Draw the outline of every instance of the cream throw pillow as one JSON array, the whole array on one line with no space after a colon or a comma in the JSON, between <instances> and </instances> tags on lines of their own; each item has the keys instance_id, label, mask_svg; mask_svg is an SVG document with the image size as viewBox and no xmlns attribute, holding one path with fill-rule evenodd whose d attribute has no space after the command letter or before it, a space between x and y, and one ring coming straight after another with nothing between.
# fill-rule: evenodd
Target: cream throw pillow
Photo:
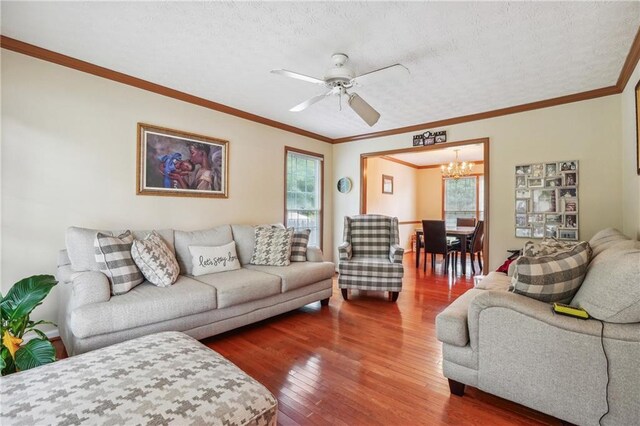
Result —
<instances>
[{"instance_id":1,"label":"cream throw pillow","mask_svg":"<svg viewBox=\"0 0 640 426\"><path fill-rule=\"evenodd\" d=\"M236 245L234 241L222 246L188 246L192 257L192 276L198 276L208 274L235 270L241 267L236 251Z\"/></svg>"}]
</instances>

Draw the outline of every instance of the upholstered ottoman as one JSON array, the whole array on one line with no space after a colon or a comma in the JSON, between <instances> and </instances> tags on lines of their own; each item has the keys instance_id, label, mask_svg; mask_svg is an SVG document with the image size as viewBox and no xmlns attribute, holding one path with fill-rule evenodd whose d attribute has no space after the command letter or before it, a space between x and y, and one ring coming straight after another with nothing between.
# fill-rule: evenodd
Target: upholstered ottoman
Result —
<instances>
[{"instance_id":1,"label":"upholstered ottoman","mask_svg":"<svg viewBox=\"0 0 640 426\"><path fill-rule=\"evenodd\" d=\"M167 425L276 425L277 401L268 390L220 355L185 334L174 332L165 332L132 340L56 362L48 365L4 377L0 381L0 421L1 425Z\"/></svg>"}]
</instances>

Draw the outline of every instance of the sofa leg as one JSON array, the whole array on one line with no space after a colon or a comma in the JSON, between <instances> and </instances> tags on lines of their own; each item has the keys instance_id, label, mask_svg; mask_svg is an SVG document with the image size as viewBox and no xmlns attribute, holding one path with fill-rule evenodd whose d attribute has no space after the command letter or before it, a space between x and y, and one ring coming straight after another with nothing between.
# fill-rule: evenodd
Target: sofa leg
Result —
<instances>
[{"instance_id":1,"label":"sofa leg","mask_svg":"<svg viewBox=\"0 0 640 426\"><path fill-rule=\"evenodd\" d=\"M399 296L399 292L389 292L389 297L392 302L396 302Z\"/></svg>"},{"instance_id":2,"label":"sofa leg","mask_svg":"<svg viewBox=\"0 0 640 426\"><path fill-rule=\"evenodd\" d=\"M451 379L448 379L449 386L451 394L462 397L464 394L465 384L455 381Z\"/></svg>"},{"instance_id":3,"label":"sofa leg","mask_svg":"<svg viewBox=\"0 0 640 426\"><path fill-rule=\"evenodd\" d=\"M329 304L330 298L325 298L327 299L322 299L321 302L320 300L321 306L328 306Z\"/></svg>"},{"instance_id":4,"label":"sofa leg","mask_svg":"<svg viewBox=\"0 0 640 426\"><path fill-rule=\"evenodd\" d=\"M348 289L341 289L342 295L344 300L348 300Z\"/></svg>"}]
</instances>

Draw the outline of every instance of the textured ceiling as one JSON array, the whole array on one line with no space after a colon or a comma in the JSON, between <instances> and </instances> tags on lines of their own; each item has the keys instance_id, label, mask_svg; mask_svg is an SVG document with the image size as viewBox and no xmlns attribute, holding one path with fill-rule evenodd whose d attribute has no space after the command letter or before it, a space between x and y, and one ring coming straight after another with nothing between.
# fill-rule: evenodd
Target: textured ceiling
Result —
<instances>
[{"instance_id":1,"label":"textured ceiling","mask_svg":"<svg viewBox=\"0 0 640 426\"><path fill-rule=\"evenodd\" d=\"M527 2L517 3L489 2L396 2L392 3L298 2L231 3L223 2L2 2L2 34L25 42L333 138L384 130L491 110L614 85L640 23L640 2ZM321 93L320 87L268 73L271 69L283 68L322 78L333 52L347 52L358 74L399 62L410 68L411 76L403 81L389 81L356 90L360 95L383 115L372 129L347 107L338 108L337 98L329 98L298 114L287 110L308 97Z\"/></svg>"},{"instance_id":2,"label":"textured ceiling","mask_svg":"<svg viewBox=\"0 0 640 426\"><path fill-rule=\"evenodd\" d=\"M460 161L474 161L472 162L482 161L484 157L484 146L481 144L468 145L457 147L450 147L439 149L394 154L387 156L400 160L411 163L417 166L435 165L448 163L455 160L455 150L459 149L458 155Z\"/></svg>"}]
</instances>

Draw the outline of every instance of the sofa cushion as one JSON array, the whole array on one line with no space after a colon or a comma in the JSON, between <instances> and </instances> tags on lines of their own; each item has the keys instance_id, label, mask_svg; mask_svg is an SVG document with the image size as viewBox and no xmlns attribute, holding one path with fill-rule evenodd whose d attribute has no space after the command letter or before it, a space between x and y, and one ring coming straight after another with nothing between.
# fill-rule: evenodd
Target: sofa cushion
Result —
<instances>
[{"instance_id":1,"label":"sofa cushion","mask_svg":"<svg viewBox=\"0 0 640 426\"><path fill-rule=\"evenodd\" d=\"M98 232L94 241L96 261L101 272L107 276L111 285L111 290L113 295L123 294L129 291L134 287L144 281L144 277L132 258L131 249L133 241L133 237L130 231L125 232L116 237Z\"/></svg>"},{"instance_id":2,"label":"sofa cushion","mask_svg":"<svg viewBox=\"0 0 640 426\"><path fill-rule=\"evenodd\" d=\"M177 280L180 270L174 254L165 241L154 231L153 231L142 240L134 240L131 249L131 255L136 264L146 279L153 284L162 287L170 286Z\"/></svg>"},{"instance_id":3,"label":"sofa cushion","mask_svg":"<svg viewBox=\"0 0 640 426\"><path fill-rule=\"evenodd\" d=\"M629 240L630 239L621 232L614 228L607 228L598 232L593 236L589 242L589 244L593 251L592 260L605 250L610 247L621 241Z\"/></svg>"},{"instance_id":4,"label":"sofa cushion","mask_svg":"<svg viewBox=\"0 0 640 426\"><path fill-rule=\"evenodd\" d=\"M241 266L236 253L236 243L233 241L222 246L210 247L212 246L188 246L192 256L193 277L207 274L225 272L240 269Z\"/></svg>"},{"instance_id":5,"label":"sofa cushion","mask_svg":"<svg viewBox=\"0 0 640 426\"><path fill-rule=\"evenodd\" d=\"M307 247L309 242L311 230L308 229L294 231L292 239L291 248L291 253L290 260L293 262L303 262L307 261Z\"/></svg>"},{"instance_id":6,"label":"sofa cushion","mask_svg":"<svg viewBox=\"0 0 640 426\"><path fill-rule=\"evenodd\" d=\"M281 277L243 268L237 270L199 276L194 278L203 283L213 287L217 290L217 304L218 308L224 308L229 307L279 294L281 291Z\"/></svg>"},{"instance_id":7,"label":"sofa cushion","mask_svg":"<svg viewBox=\"0 0 640 426\"><path fill-rule=\"evenodd\" d=\"M247 269L258 271L281 277L281 289L282 293L292 290L324 280L332 278L335 273L335 265L330 262L292 262L289 266L283 267L252 265L247 265Z\"/></svg>"},{"instance_id":8,"label":"sofa cushion","mask_svg":"<svg viewBox=\"0 0 640 426\"><path fill-rule=\"evenodd\" d=\"M578 290L585 276L590 258L590 249L587 242L581 242L571 250L547 256L536 257L522 256L516 260L515 272L512 278L512 285L511 289L514 293L521 294L545 302L551 303L556 302L569 303Z\"/></svg>"},{"instance_id":9,"label":"sofa cushion","mask_svg":"<svg viewBox=\"0 0 640 426\"><path fill-rule=\"evenodd\" d=\"M216 289L188 277L179 276L177 281L169 287L158 287L148 282L144 282L125 294L112 297L109 301L82 306L72 311L70 321L70 328L75 337L82 338L124 330L211 310L216 308Z\"/></svg>"},{"instance_id":10,"label":"sofa cushion","mask_svg":"<svg viewBox=\"0 0 640 426\"><path fill-rule=\"evenodd\" d=\"M95 259L94 241L97 233L101 232L107 235L119 235L125 231L112 231L75 227L69 227L65 233L65 241L68 255L74 271L98 271L100 270ZM174 254L175 253L174 244L174 231L170 229L164 230L156 230L155 232L160 236ZM153 231L140 231L132 230L133 238L141 240L147 237Z\"/></svg>"},{"instance_id":11,"label":"sofa cushion","mask_svg":"<svg viewBox=\"0 0 640 426\"><path fill-rule=\"evenodd\" d=\"M233 239L230 225L222 225L212 229L193 231L175 231L175 243L176 255L182 274L187 275L192 275L192 259L189 246L221 246L230 243Z\"/></svg>"},{"instance_id":12,"label":"sofa cushion","mask_svg":"<svg viewBox=\"0 0 640 426\"><path fill-rule=\"evenodd\" d=\"M510 277L503 273L492 271L487 274L475 287L476 289L489 290L498 290L507 291L511 284L511 277Z\"/></svg>"},{"instance_id":13,"label":"sofa cushion","mask_svg":"<svg viewBox=\"0 0 640 426\"><path fill-rule=\"evenodd\" d=\"M246 265L250 263L255 245L255 227L252 225L231 225L233 238L236 243L236 249L242 266Z\"/></svg>"},{"instance_id":14,"label":"sofa cushion","mask_svg":"<svg viewBox=\"0 0 640 426\"><path fill-rule=\"evenodd\" d=\"M388 258L353 257L349 260L341 260L338 266L340 274L349 275L354 275L366 277L391 278L402 278L404 270L402 264L396 263L391 263Z\"/></svg>"},{"instance_id":15,"label":"sofa cushion","mask_svg":"<svg viewBox=\"0 0 640 426\"><path fill-rule=\"evenodd\" d=\"M293 228L286 229L274 227L266 227L260 226L255 228L255 245L250 264L258 265L283 266L289 265L290 261L292 236L293 236Z\"/></svg>"},{"instance_id":16,"label":"sofa cushion","mask_svg":"<svg viewBox=\"0 0 640 426\"><path fill-rule=\"evenodd\" d=\"M593 317L610 323L640 323L640 244L636 241L624 241L601 253L590 265L583 283L580 289L570 304L583 308Z\"/></svg>"}]
</instances>

